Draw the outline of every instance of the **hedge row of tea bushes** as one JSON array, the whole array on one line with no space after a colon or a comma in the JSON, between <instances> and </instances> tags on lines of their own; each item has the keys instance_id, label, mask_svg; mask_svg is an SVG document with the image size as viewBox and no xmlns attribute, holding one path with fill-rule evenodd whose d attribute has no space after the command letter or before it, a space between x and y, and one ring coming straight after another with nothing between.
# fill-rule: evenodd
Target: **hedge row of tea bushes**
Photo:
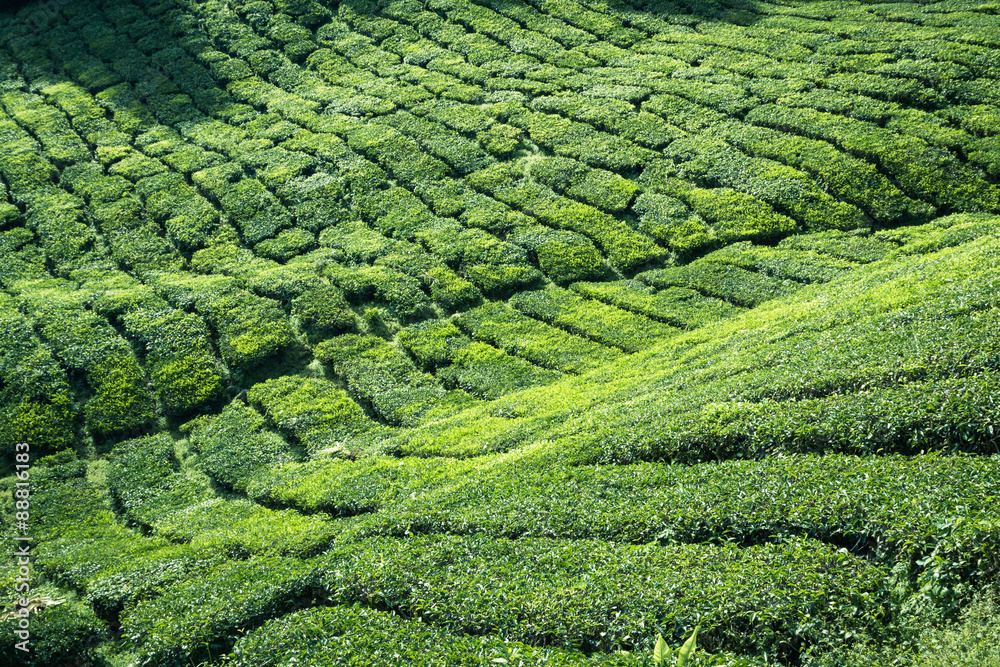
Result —
<instances>
[{"instance_id":1,"label":"hedge row of tea bushes","mask_svg":"<svg viewBox=\"0 0 1000 667\"><path fill-rule=\"evenodd\" d=\"M304 448L310 457L334 454L351 457L355 455L350 444L355 436L364 434L373 438L385 429L369 418L347 392L326 379L283 376L255 385L247 394L247 401L267 418L267 423L278 430L289 441ZM247 469L244 459L229 457L224 448L220 453L220 462L225 461L226 466L239 466L239 479L245 480L253 474L274 464L273 459ZM219 430L222 425L216 422L213 436L222 448L227 447L231 437L226 430ZM242 418L234 416L233 426L242 423ZM228 409L245 410L235 403ZM254 415L247 418L253 424L259 417Z\"/></svg>"},{"instance_id":2,"label":"hedge row of tea bushes","mask_svg":"<svg viewBox=\"0 0 1000 667\"><path fill-rule=\"evenodd\" d=\"M683 329L690 329L740 313L742 308L717 298L706 296L692 289L678 287L656 290L642 282L633 280L608 282L577 282L569 288L584 297L598 301Z\"/></svg>"},{"instance_id":3,"label":"hedge row of tea bushes","mask_svg":"<svg viewBox=\"0 0 1000 667\"><path fill-rule=\"evenodd\" d=\"M610 263L619 269L628 270L663 257L664 252L647 237L633 230L612 216L586 204L578 203L556 194L552 189L525 177L515 163L499 163L467 176L467 182L481 192L491 196L510 206L533 216L550 227L576 232L592 239L606 254ZM557 274L556 281L562 282Z\"/></svg>"},{"instance_id":4,"label":"hedge row of tea bushes","mask_svg":"<svg viewBox=\"0 0 1000 667\"><path fill-rule=\"evenodd\" d=\"M671 595L669 585L648 587L647 577L664 568L700 567L732 609L755 607L757 615L720 618L709 643L735 645L736 618L758 629L756 641L783 646L790 651L814 643L843 641L809 620L798 607L815 605L815 615L880 613L881 595L863 581L874 568L826 548L812 554L813 542L793 542L751 553L759 577L773 577L778 571L799 579L795 599L758 594L759 600L746 600L742 588L758 585L737 575L747 558L732 547L637 548L552 540L511 541L443 536L409 540L377 539L346 544L310 560L263 554L231 561L197 538L189 544L171 544L157 537L144 537L115 523L84 463L64 454L35 468L37 478L45 484L34 500L46 510L38 534L46 539L38 560L44 574L79 592L86 604L73 603L60 610L44 612L37 626L35 664L46 657L93 656L93 643L104 641L97 653L114 661L183 664L190 658L214 658L227 651L239 635L251 632L237 647L233 658L248 660L270 631L250 632L267 619L308 605L366 603L368 607L329 607L300 612L320 619L368 618L378 626L367 631L403 630L403 639L424 645L432 637L455 656L501 657L520 645L511 639L546 636L545 647L519 646L523 654L575 663L637 664L630 654L584 656L576 651L581 641L646 648L650 613L671 614L675 637L681 636L701 610L695 602ZM166 440L145 439L122 451L107 472L113 498L116 476L127 466L153 487L170 466ZM519 577L486 594L507 602L482 606L482 582L496 579L499 572L513 573L526 558L540 563L548 575L543 594L550 604L533 606L526 615L510 602L537 589L534 579ZM608 610L606 598L623 585L644 593L634 604ZM587 590L586 604L570 617L566 592ZM606 617L617 619L613 639L598 637L593 628ZM478 637L455 632L460 627L502 627L502 632ZM729 655L702 655L703 664L748 665ZM445 563L451 563L458 587L442 588ZM110 642L106 623L121 621L121 642ZM789 622L812 627L802 639L789 634ZM580 589L578 575L581 565L592 573L591 583ZM401 615L372 610L387 605ZM374 559L382 564L376 572L369 567ZM859 628L871 619L857 618Z\"/></svg>"},{"instance_id":5,"label":"hedge row of tea bushes","mask_svg":"<svg viewBox=\"0 0 1000 667\"><path fill-rule=\"evenodd\" d=\"M38 515L32 531L41 543L33 553L33 592L42 584L39 593L55 588L60 597L70 596L69 604L48 609L32 619L32 651L28 664L65 664L81 658L106 657L117 661L113 654L138 649L137 645L115 644L110 627L128 629L135 608L191 580L219 581L243 565L227 559L233 555L241 559L260 552L262 561L273 564L281 558L270 554L275 530L284 530L315 546L332 537L314 518L305 519L294 513L269 511L244 501L226 501L207 492L191 479L181 482L169 438L159 437L133 441L119 449L107 470L108 490L114 503L122 503L139 517L156 518L159 529L169 540L158 535L146 536L122 526L108 508L101 473L66 452L32 466L32 508ZM244 603L239 623L244 627L256 617ZM183 510L184 496L202 501ZM224 642L226 637L209 635L211 639ZM13 645L5 655L14 660ZM231 609L241 610L229 596ZM9 619L3 622L6 628L14 627ZM246 597L261 596L257 590ZM293 548L289 553L306 554Z\"/></svg>"},{"instance_id":6,"label":"hedge row of tea bushes","mask_svg":"<svg viewBox=\"0 0 1000 667\"><path fill-rule=\"evenodd\" d=\"M990 387L996 368L994 255L996 218L955 217L913 232L892 259L856 268L828 283L796 286L796 294L682 335L602 369L601 382L561 382L517 396L512 419L492 421L496 407L480 408L401 435L399 441L404 453L475 452L521 437L552 440L564 457L581 461L628 461L653 458L690 460L738 458L779 451L916 452L927 449L995 453L996 403ZM499 337L514 326L507 311L491 306L489 325ZM703 261L673 270L680 277L691 267L737 271L762 279L766 276L714 261ZM485 419L493 428L469 435L465 420ZM842 237L833 236L835 252L843 250ZM951 242L927 242L950 232Z\"/></svg>"},{"instance_id":7,"label":"hedge row of tea bushes","mask_svg":"<svg viewBox=\"0 0 1000 667\"><path fill-rule=\"evenodd\" d=\"M749 242L740 242L704 256L701 261L711 261L736 266L751 271L781 279L787 279L803 283L827 282L845 273L855 267L855 263L832 257L824 256L815 251L801 251L792 249L755 246Z\"/></svg>"},{"instance_id":8,"label":"hedge row of tea bushes","mask_svg":"<svg viewBox=\"0 0 1000 667\"><path fill-rule=\"evenodd\" d=\"M460 389L446 390L434 376L420 371L406 353L379 336L347 334L319 343L315 350L316 358L331 368L345 382L355 398L386 422L395 425L413 425L430 410L436 415L448 414L474 403L476 399Z\"/></svg>"},{"instance_id":9,"label":"hedge row of tea bushes","mask_svg":"<svg viewBox=\"0 0 1000 667\"><path fill-rule=\"evenodd\" d=\"M321 551L338 531L321 515L306 517L292 511L273 511L241 499L228 499L215 493L202 477L187 469L182 469L174 451L175 442L165 434L123 442L112 451L107 471L108 489L113 508L130 524L150 529L154 534L236 558L245 558L254 554L308 556ZM214 423L196 431L194 443L202 469L222 486L240 488L246 475L256 468L295 459L282 440L262 429L264 419L245 406L243 411L225 410ZM233 464L236 456L249 470Z\"/></svg>"},{"instance_id":10,"label":"hedge row of tea bushes","mask_svg":"<svg viewBox=\"0 0 1000 667\"><path fill-rule=\"evenodd\" d=\"M78 286L79 297L88 301L93 312L104 317L125 335L139 351L150 383L157 395L160 407L167 415L182 415L199 408L211 407L217 403L228 380L228 370L213 349L210 329L202 319L191 313L172 307L149 287L123 272L110 270L85 270L71 275Z\"/></svg>"},{"instance_id":11,"label":"hedge row of tea bushes","mask_svg":"<svg viewBox=\"0 0 1000 667\"><path fill-rule=\"evenodd\" d=\"M0 388L4 409L0 414L0 442L12 452L15 444L22 442L44 442L54 450L72 446L76 437L76 417L67 374L49 348L43 344L33 329L33 322L21 313L13 296L0 293L0 330L2 334L2 346L0 350Z\"/></svg>"},{"instance_id":12,"label":"hedge row of tea bushes","mask_svg":"<svg viewBox=\"0 0 1000 667\"><path fill-rule=\"evenodd\" d=\"M980 173L943 151L929 149L926 142L918 137L894 134L871 123L850 119L820 111L772 105L758 107L748 113L747 118L752 123L831 141L851 154L863 157L882 166L899 180L900 184L916 196L929 201L935 205L953 210L980 210L995 211L1000 197L996 187L988 182Z\"/></svg>"},{"instance_id":13,"label":"hedge row of tea bushes","mask_svg":"<svg viewBox=\"0 0 1000 667\"><path fill-rule=\"evenodd\" d=\"M193 176L196 183L203 190L214 200L222 202L223 213L229 213L232 220L245 232L244 225L239 213L235 209L229 210L226 205L228 188L227 182L232 181L239 172L219 166L194 172ZM303 230L296 228L279 233L276 238L263 241L265 248L258 244L257 251L273 257L286 258L297 250L308 246L308 238ZM178 136L163 126L154 126L150 131L140 136L138 140L147 151L155 151L160 153L177 147ZM452 302L466 300L470 290L467 286L463 288L457 277L451 276L452 280L439 282L450 282L450 285L442 285L442 300ZM217 144L213 146L238 158L246 168L259 171L260 164L256 163L254 156L242 157L242 149L235 148L232 143ZM204 133L206 129L203 123L196 125L188 124L182 126L182 131L185 136L198 140L211 141ZM227 133L228 126L215 121L213 126L217 133L221 131L223 136L230 136L232 132ZM171 187L175 189L185 187L170 174L159 174L153 178L171 176ZM286 151L282 153L279 149L262 149L266 150L271 157L292 155ZM294 199L286 189L285 193L279 192L283 201L288 202L290 198ZM270 114L271 118L263 117L259 120L269 120L277 118L274 114ZM269 157L263 156L267 164L272 164ZM260 196L266 198L270 196L261 191ZM184 88L183 79L176 82ZM188 153L197 148L188 146ZM153 186L159 193L162 186ZM239 140L239 136L231 136L230 139ZM280 121L279 126L283 122L285 126L290 125L285 121ZM164 214L168 221L172 219L168 214ZM268 135L276 138L281 135ZM244 183L249 187L250 181ZM265 124L259 127L269 127ZM342 154L336 156L342 158ZM240 181L241 187L244 181ZM182 215L179 219L186 217ZM327 137L332 135L323 135Z\"/></svg>"},{"instance_id":14,"label":"hedge row of tea bushes","mask_svg":"<svg viewBox=\"0 0 1000 667\"><path fill-rule=\"evenodd\" d=\"M463 313L455 322L463 331L477 339L483 340L510 353L523 357L542 367L569 373L580 373L622 356L613 348L609 348L579 336L573 335L526 316L504 303L491 303Z\"/></svg>"},{"instance_id":15,"label":"hedge row of tea bushes","mask_svg":"<svg viewBox=\"0 0 1000 667\"><path fill-rule=\"evenodd\" d=\"M398 341L425 370L433 370L437 378L447 387L461 389L485 399L493 399L529 387L547 384L563 376L558 371L537 366L520 357L511 355L490 345L473 340L462 332L453 322L437 320L413 326L399 332Z\"/></svg>"},{"instance_id":16,"label":"hedge row of tea bushes","mask_svg":"<svg viewBox=\"0 0 1000 667\"><path fill-rule=\"evenodd\" d=\"M411 125L413 124L411 123L410 123ZM248 71L249 71L249 70L248 69ZM676 91L675 90L675 92L676 92Z\"/></svg>"},{"instance_id":17,"label":"hedge row of tea bushes","mask_svg":"<svg viewBox=\"0 0 1000 667\"><path fill-rule=\"evenodd\" d=\"M372 458L351 463L323 461L288 464L262 472L249 483L249 494L259 501L334 515L370 514L350 529L357 536L385 535L402 537L411 533L483 534L514 539L526 536L604 540L641 544L653 541L689 543L725 540L746 544L798 534L829 542L886 562L899 559L914 563L943 545L965 553L955 570L989 577L1000 565L994 551L998 537L996 521L989 516L990 499L997 490L996 458L955 458L934 454L912 457L886 456L875 459L844 455L790 455L755 461L736 460L698 466L646 463L626 467L554 464L544 446L518 452L466 460ZM969 488L977 489L974 502L965 497ZM920 499L901 504L899 498Z\"/></svg>"},{"instance_id":18,"label":"hedge row of tea bushes","mask_svg":"<svg viewBox=\"0 0 1000 667\"><path fill-rule=\"evenodd\" d=\"M330 603L376 605L462 635L498 634L508 641L550 645L565 649L610 650L635 647L651 623L663 622L678 639L697 616L703 620L702 646L709 650L742 650L792 658L805 648L826 649L851 643L847 636L878 623L884 598L872 580L885 575L880 568L815 542L801 541L743 549L733 546L621 546L598 542L525 538L516 541L470 536L415 536L407 539L377 538L335 548L310 561L262 557L217 566L209 575L168 587L162 596L140 604L123 619L122 631L142 659L160 664L181 664L190 656L206 657L224 650L242 624L252 625L320 596ZM696 574L706 593L699 601L681 594L687 584L680 573ZM763 582L779 583L784 594L777 596ZM845 630L833 630L833 623L847 623ZM524 570L523 562L533 562L533 571Z\"/></svg>"},{"instance_id":19,"label":"hedge row of tea bushes","mask_svg":"<svg viewBox=\"0 0 1000 667\"><path fill-rule=\"evenodd\" d=\"M344 18L347 19L350 24L355 25L364 32L368 34L378 35L382 38L385 34L384 32L376 31L374 33L367 29L363 21L358 20L358 15L352 15L351 12L344 12ZM179 74L174 77L177 80L174 82L181 86L182 89L185 89L183 85L185 80ZM275 73L278 71L287 71L280 68L278 70L274 70L273 67L265 67L266 73ZM676 85L672 83L663 90L669 90L673 92L681 92L676 89ZM348 54L348 58L353 52L344 45L342 49L337 50L344 50L345 54ZM673 79L669 79L661 83L660 87L666 86L670 81L674 81ZM352 66L354 68L350 70L355 73L358 73L362 71L358 67ZM215 56L210 57L206 55L206 61L217 62L214 60ZM261 40L263 42L269 41L270 37L273 37L273 34L268 33L268 37ZM383 53L384 54L389 52L387 51L382 51L378 49L374 49L374 51ZM296 79L292 78L295 80L300 82L296 85L302 86L301 79ZM682 64L682 61L678 60L676 61L678 64ZM261 51L257 53L268 53L265 51ZM360 60L364 59L359 56L358 57L359 61ZM245 72L250 72L250 69L246 69ZM368 61L369 66L371 66L371 61ZM279 79L276 75L276 81ZM488 12L486 13L492 14L492 12ZM384 26L381 30L385 30ZM481 9L476 11L483 11ZM413 124L409 123L408 126ZM393 22L387 22L390 24ZM266 33L268 31L262 31ZM405 126L408 123L404 123ZM391 39L387 41L392 41Z\"/></svg>"},{"instance_id":20,"label":"hedge row of tea bushes","mask_svg":"<svg viewBox=\"0 0 1000 667\"><path fill-rule=\"evenodd\" d=\"M926 220L932 213L929 205L915 200L907 196L873 165L864 160L840 151L828 142L758 126L734 122L723 122L712 127L713 133L749 154L777 161L808 173L821 182L838 198L859 208L879 224L888 224L901 219Z\"/></svg>"},{"instance_id":21,"label":"hedge row of tea bushes","mask_svg":"<svg viewBox=\"0 0 1000 667\"><path fill-rule=\"evenodd\" d=\"M636 658L628 654L594 654L588 657L579 652L549 647L534 647L501 639L495 635L460 635L415 619L405 619L395 614L355 605L312 608L291 613L271 621L237 641L231 655L232 664L242 667L274 667L294 660L314 665L391 665L403 661L415 665L445 664L470 667L503 659L525 665L637 665ZM738 659L716 656L711 660L701 653L703 660L691 664L739 665Z\"/></svg>"},{"instance_id":22,"label":"hedge row of tea bushes","mask_svg":"<svg viewBox=\"0 0 1000 667\"><path fill-rule=\"evenodd\" d=\"M721 299L742 307L752 308L766 301L793 293L798 289L799 285L787 279L781 279L761 273L747 270L729 263L713 261L707 257L686 265L643 272L636 276L637 280L661 290L672 287L692 289L706 295Z\"/></svg>"},{"instance_id":23,"label":"hedge row of tea bushes","mask_svg":"<svg viewBox=\"0 0 1000 667\"><path fill-rule=\"evenodd\" d=\"M856 229L868 226L865 215L854 206L838 201L819 187L805 174L791 167L768 159L749 157L721 139L698 136L681 138L671 143L664 153L673 163L675 169L687 179L703 186L723 187L754 196L774 208L784 211L805 228L814 231L826 229ZM698 198L687 195L690 204L700 213L705 206ZM650 181L651 186L657 185L655 174Z\"/></svg>"},{"instance_id":24,"label":"hedge row of tea bushes","mask_svg":"<svg viewBox=\"0 0 1000 667\"><path fill-rule=\"evenodd\" d=\"M219 275L201 276L185 272L148 274L146 279L156 292L175 307L183 309L192 307L212 328L217 337L220 356L230 367L249 368L276 354L293 343L293 334L280 302L255 295L238 287L234 279Z\"/></svg>"},{"instance_id":25,"label":"hedge row of tea bushes","mask_svg":"<svg viewBox=\"0 0 1000 667\"><path fill-rule=\"evenodd\" d=\"M789 657L807 646L842 646L844 636L835 636L830 626L833 619L857 631L878 619L883 599L872 579L885 575L880 568L816 542L798 541L742 549L731 545L630 546L591 541L530 538L510 540L481 536L432 536L374 538L331 550L317 559L320 580L333 599L381 604L471 634L501 633L505 638L530 643L606 651L633 648L648 626L658 622L677 629L675 639L700 615L704 633L701 645L708 650L729 650ZM701 582L702 594L687 596L688 580ZM778 596L764 581L783 592Z\"/></svg>"},{"instance_id":26,"label":"hedge row of tea bushes","mask_svg":"<svg viewBox=\"0 0 1000 667\"><path fill-rule=\"evenodd\" d=\"M298 454L287 442L274 432L265 428L266 419L257 411L240 401L234 401L228 405L216 416L202 416L185 424L184 429L188 432L192 450L199 454L199 469L209 476L216 484L225 489L244 490L247 479L255 473L268 468L299 459ZM167 461L173 461L169 447L169 441L165 441L161 450Z\"/></svg>"},{"instance_id":27,"label":"hedge row of tea bushes","mask_svg":"<svg viewBox=\"0 0 1000 667\"><path fill-rule=\"evenodd\" d=\"M571 291L553 287L545 291L523 292L509 300L512 306L526 315L596 341L604 345L612 346L628 352L635 352L644 349L677 332L675 328L651 320L643 316L580 297Z\"/></svg>"},{"instance_id":28,"label":"hedge row of tea bushes","mask_svg":"<svg viewBox=\"0 0 1000 667\"><path fill-rule=\"evenodd\" d=\"M54 282L19 283L15 289L23 311L32 315L41 337L70 374L79 373L85 376L89 392L93 394L82 410L87 429L98 439L138 431L150 425L156 416L155 401L147 386L143 371L129 344L102 316L86 308L88 293L73 288L70 283Z\"/></svg>"}]
</instances>

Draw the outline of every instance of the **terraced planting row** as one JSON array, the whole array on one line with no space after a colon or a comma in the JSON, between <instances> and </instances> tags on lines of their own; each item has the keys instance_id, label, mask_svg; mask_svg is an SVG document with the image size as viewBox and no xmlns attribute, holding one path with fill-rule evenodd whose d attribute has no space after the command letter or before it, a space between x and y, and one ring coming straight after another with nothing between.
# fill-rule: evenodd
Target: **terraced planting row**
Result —
<instances>
[{"instance_id":1,"label":"terraced planting row","mask_svg":"<svg viewBox=\"0 0 1000 667\"><path fill-rule=\"evenodd\" d=\"M697 665L990 664L1000 640L993 625L970 626L976 609L994 613L1000 560L997 359L1000 114L996 7L978 0L909 3L541 0L510 4L460 0L207 0L40 2L0 16L0 448L31 443L32 653L3 644L4 660L44 665L647 665L658 633L675 649L698 627ZM3 632L13 637L17 563L3 558ZM23 486L6 461L3 512L13 517ZM945 655L944 633L966 633L966 663Z\"/></svg>"}]
</instances>

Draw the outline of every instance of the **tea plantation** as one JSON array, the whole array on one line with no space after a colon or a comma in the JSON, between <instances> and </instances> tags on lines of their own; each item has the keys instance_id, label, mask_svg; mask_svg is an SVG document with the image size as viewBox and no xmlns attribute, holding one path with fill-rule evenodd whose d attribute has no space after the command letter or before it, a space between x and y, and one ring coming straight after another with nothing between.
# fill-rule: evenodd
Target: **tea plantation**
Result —
<instances>
[{"instance_id":1,"label":"tea plantation","mask_svg":"<svg viewBox=\"0 0 1000 667\"><path fill-rule=\"evenodd\" d=\"M52 667L607 666L675 665L676 650L698 627L694 666L1000 667L1000 2L981 0L39 0L0 13L0 534L0 664ZM675 653L653 661L657 634Z\"/></svg>"}]
</instances>

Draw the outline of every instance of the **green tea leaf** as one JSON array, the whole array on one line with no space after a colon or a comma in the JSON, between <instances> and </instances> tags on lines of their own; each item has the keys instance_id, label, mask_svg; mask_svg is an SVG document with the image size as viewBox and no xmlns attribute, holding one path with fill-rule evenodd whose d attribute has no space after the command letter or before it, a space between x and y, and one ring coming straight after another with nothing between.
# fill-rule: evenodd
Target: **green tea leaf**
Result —
<instances>
[{"instance_id":1,"label":"green tea leaf","mask_svg":"<svg viewBox=\"0 0 1000 667\"><path fill-rule=\"evenodd\" d=\"M666 643L661 634L658 633L653 655L654 664L659 665L664 664L666 657L670 651Z\"/></svg>"},{"instance_id":2,"label":"green tea leaf","mask_svg":"<svg viewBox=\"0 0 1000 667\"><path fill-rule=\"evenodd\" d=\"M694 652L696 647L696 638L700 625L695 628L692 634L681 647L676 664L677 667L682 667L687 664L690 657Z\"/></svg>"}]
</instances>

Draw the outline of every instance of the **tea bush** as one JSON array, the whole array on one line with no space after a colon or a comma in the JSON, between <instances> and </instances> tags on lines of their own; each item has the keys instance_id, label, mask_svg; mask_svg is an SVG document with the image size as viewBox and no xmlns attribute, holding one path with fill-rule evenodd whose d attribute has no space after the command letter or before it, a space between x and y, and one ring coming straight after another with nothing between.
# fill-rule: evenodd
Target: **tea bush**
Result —
<instances>
[{"instance_id":1,"label":"tea bush","mask_svg":"<svg viewBox=\"0 0 1000 667\"><path fill-rule=\"evenodd\" d=\"M456 351L451 359L452 364L436 373L439 380L447 387L456 387L485 399L493 399L529 387L547 384L561 377L558 372L541 368L519 357L513 356L484 343L472 342Z\"/></svg>"},{"instance_id":2,"label":"tea bush","mask_svg":"<svg viewBox=\"0 0 1000 667\"><path fill-rule=\"evenodd\" d=\"M355 326L355 319L341 290L329 285L324 285L305 292L292 301L292 314L297 317L301 328L315 339L321 339L342 331L349 330Z\"/></svg>"},{"instance_id":3,"label":"tea bush","mask_svg":"<svg viewBox=\"0 0 1000 667\"><path fill-rule=\"evenodd\" d=\"M284 376L256 385L249 391L247 397L251 404L260 409L270 422L288 437L304 445L308 453L313 456L323 453L343 452L343 444L351 435L368 430L374 426L355 402L342 390L327 381ZM246 479L259 470L272 466L273 462L258 466L258 470L241 473Z\"/></svg>"},{"instance_id":4,"label":"tea bush","mask_svg":"<svg viewBox=\"0 0 1000 667\"><path fill-rule=\"evenodd\" d=\"M323 342L315 350L316 358L328 365L346 382L352 394L363 401L381 418L392 424L413 424L440 401L445 408L453 404L457 407L468 402L468 396L461 392L446 392L433 376L418 371L407 355L379 337L346 334Z\"/></svg>"},{"instance_id":5,"label":"tea bush","mask_svg":"<svg viewBox=\"0 0 1000 667\"><path fill-rule=\"evenodd\" d=\"M787 279L781 279L764 274L745 270L733 265L714 261L706 257L699 261L682 267L656 270L639 274L637 279L658 289L677 287L692 289L743 307L753 307L770 299L786 295L795 291L799 287Z\"/></svg>"},{"instance_id":6,"label":"tea bush","mask_svg":"<svg viewBox=\"0 0 1000 667\"><path fill-rule=\"evenodd\" d=\"M3 381L2 391L4 405L8 406L0 418L0 437L5 445L11 447L23 441L44 451L56 451L74 445L76 438L76 412L66 374L47 347L39 339L32 329L31 324L16 308L13 299L3 294L0 298L0 323L2 334L2 346L0 350L0 375Z\"/></svg>"},{"instance_id":7,"label":"tea bush","mask_svg":"<svg viewBox=\"0 0 1000 667\"><path fill-rule=\"evenodd\" d=\"M603 651L628 648L650 623L683 628L687 620L701 615L700 643L705 649L791 655L813 644L843 645L826 626L833 618L857 628L877 619L882 592L869 579L879 568L830 548L799 541L741 549L733 546L618 546L600 542L529 538L510 540L478 536L434 536L413 536L405 540L380 538L362 541L346 549L334 549L316 560L317 576L333 599L344 602L380 600L390 609L403 613L419 613L426 620L472 634L496 632L508 640ZM679 595L689 577L706 582L700 595ZM779 599L769 596L762 581L780 582L784 595ZM529 559L536 564L532 574L517 565ZM371 562L384 563L378 568L368 567Z\"/></svg>"},{"instance_id":8,"label":"tea bush","mask_svg":"<svg viewBox=\"0 0 1000 667\"><path fill-rule=\"evenodd\" d=\"M141 658L165 665L173 664L182 665L193 655L210 659L226 652L234 632L283 611L290 611L301 596L307 595L310 589L313 567L297 559L270 557L222 564L201 577L169 586L162 597L140 603L122 619L122 634L139 650Z\"/></svg>"},{"instance_id":9,"label":"tea bush","mask_svg":"<svg viewBox=\"0 0 1000 667\"><path fill-rule=\"evenodd\" d=\"M94 393L83 408L86 426L98 439L117 436L145 427L156 416L153 397L146 387L145 377L129 345L104 318L83 308L80 299L84 293L67 289L66 285L55 282L48 285L23 285L19 295L22 307L33 312L41 334L66 369L86 374L88 384Z\"/></svg>"},{"instance_id":10,"label":"tea bush","mask_svg":"<svg viewBox=\"0 0 1000 667\"><path fill-rule=\"evenodd\" d=\"M508 236L512 241L533 251L541 270L554 282L561 285L580 280L594 279L602 276L605 270L600 253L589 239L577 233L563 230L553 230L542 226L523 227Z\"/></svg>"},{"instance_id":11,"label":"tea bush","mask_svg":"<svg viewBox=\"0 0 1000 667\"><path fill-rule=\"evenodd\" d=\"M705 296L694 290L682 287L670 287L657 291L644 283L636 281L622 281L620 282L596 283L579 282L572 284L569 288L585 297L604 302L622 309L634 312L655 320L686 329L692 328L737 314L743 309L726 301L713 297Z\"/></svg>"},{"instance_id":12,"label":"tea bush","mask_svg":"<svg viewBox=\"0 0 1000 667\"><path fill-rule=\"evenodd\" d=\"M542 291L522 292L510 300L512 306L527 315L597 341L605 345L610 345L628 352L637 352L676 332L673 328L652 321L641 315L635 314L610 306L582 298L572 292L556 288Z\"/></svg>"},{"instance_id":13,"label":"tea bush","mask_svg":"<svg viewBox=\"0 0 1000 667\"><path fill-rule=\"evenodd\" d=\"M198 423L191 433L191 445L200 455L200 468L216 482L226 488L242 489L247 481L257 470L294 459L294 455L286 443L274 433L264 428L265 419L253 409L238 401L234 401L215 418Z\"/></svg>"},{"instance_id":14,"label":"tea bush","mask_svg":"<svg viewBox=\"0 0 1000 667\"><path fill-rule=\"evenodd\" d=\"M446 664L453 665L480 665L485 660L515 660L524 665L640 665L633 656L625 653L586 656L580 652L546 647L534 647L489 636L471 636L452 633L443 628L400 616L356 605L314 608L300 611L272 621L239 640L233 648L232 665L280 665L282 660L308 660L315 665L336 664L334 660L347 665L392 665L404 660L416 665Z\"/></svg>"},{"instance_id":15,"label":"tea bush","mask_svg":"<svg viewBox=\"0 0 1000 667\"><path fill-rule=\"evenodd\" d=\"M464 313L457 321L458 326L476 339L481 339L515 355L523 357L543 367L566 372L579 372L590 369L600 363L621 356L617 350L604 347L580 337L569 334L524 316L505 304L491 303Z\"/></svg>"},{"instance_id":16,"label":"tea bush","mask_svg":"<svg viewBox=\"0 0 1000 667\"><path fill-rule=\"evenodd\" d=\"M176 309L154 308L132 311L122 316L122 322L128 335L138 340L145 348L145 360L150 379L165 409L171 413L183 413L202 406L210 405L221 396L226 369L213 353L209 329L202 320L191 314Z\"/></svg>"}]
</instances>

